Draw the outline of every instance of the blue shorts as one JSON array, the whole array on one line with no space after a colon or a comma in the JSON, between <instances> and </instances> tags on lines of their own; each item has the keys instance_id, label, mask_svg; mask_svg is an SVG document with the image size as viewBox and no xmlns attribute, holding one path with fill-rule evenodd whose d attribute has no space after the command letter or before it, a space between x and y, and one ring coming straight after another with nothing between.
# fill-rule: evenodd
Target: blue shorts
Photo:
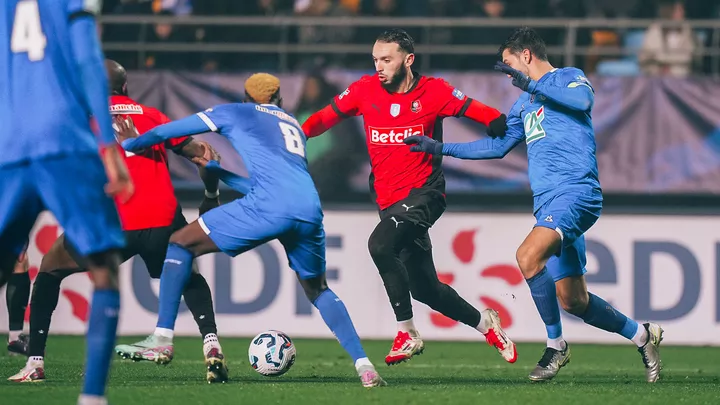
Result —
<instances>
[{"instance_id":1,"label":"blue shorts","mask_svg":"<svg viewBox=\"0 0 720 405\"><path fill-rule=\"evenodd\" d=\"M560 251L548 261L547 266L548 271L556 282L566 277L583 275L586 271L586 251L584 233L592 227L599 217L602 209L602 194L596 190L581 191L573 190L564 193L560 193L545 203L535 212L536 226L549 228L558 232L563 240Z\"/></svg>"},{"instance_id":2,"label":"blue shorts","mask_svg":"<svg viewBox=\"0 0 720 405\"><path fill-rule=\"evenodd\" d=\"M99 154L52 157L0 167L0 247L9 250L15 254L21 253L27 241L27 237L41 211L46 210L51 211L78 253L84 256L109 250L123 248L125 241L118 214L113 200L105 194L104 189L107 179Z\"/></svg>"},{"instance_id":3,"label":"blue shorts","mask_svg":"<svg viewBox=\"0 0 720 405\"><path fill-rule=\"evenodd\" d=\"M202 215L198 220L199 224L220 250L233 257L245 252L274 239L278 239L284 247L291 268L303 279L315 278L324 274L326 269L325 252L325 234L322 221L310 222L287 218L276 217L258 210L243 199L239 199L211 210Z\"/></svg>"}]
</instances>

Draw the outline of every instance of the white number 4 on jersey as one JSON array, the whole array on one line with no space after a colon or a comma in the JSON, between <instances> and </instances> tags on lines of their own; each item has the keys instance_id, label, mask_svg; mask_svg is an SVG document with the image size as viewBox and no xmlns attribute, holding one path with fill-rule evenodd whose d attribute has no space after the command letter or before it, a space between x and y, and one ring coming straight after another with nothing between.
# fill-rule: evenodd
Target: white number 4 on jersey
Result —
<instances>
[{"instance_id":1,"label":"white number 4 on jersey","mask_svg":"<svg viewBox=\"0 0 720 405\"><path fill-rule=\"evenodd\" d=\"M43 59L45 55L45 49L47 45L47 39L42 30L38 4L36 0L24 0L17 3L11 39L11 51L14 53L27 53L29 61L39 61Z\"/></svg>"}]
</instances>

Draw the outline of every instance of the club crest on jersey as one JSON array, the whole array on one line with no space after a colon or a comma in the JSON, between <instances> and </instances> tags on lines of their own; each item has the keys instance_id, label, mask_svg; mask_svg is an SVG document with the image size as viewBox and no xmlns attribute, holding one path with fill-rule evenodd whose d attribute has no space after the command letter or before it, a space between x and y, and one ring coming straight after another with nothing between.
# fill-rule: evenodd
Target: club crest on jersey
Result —
<instances>
[{"instance_id":1,"label":"club crest on jersey","mask_svg":"<svg viewBox=\"0 0 720 405\"><path fill-rule=\"evenodd\" d=\"M414 100L411 105L411 111L414 113L418 113L422 108L422 106L420 100Z\"/></svg>"},{"instance_id":2,"label":"club crest on jersey","mask_svg":"<svg viewBox=\"0 0 720 405\"><path fill-rule=\"evenodd\" d=\"M542 125L542 121L543 121L545 117L544 112L544 105L536 111L532 111L526 114L523 120L526 139L526 144L530 143L545 137L546 133Z\"/></svg>"},{"instance_id":3,"label":"club crest on jersey","mask_svg":"<svg viewBox=\"0 0 720 405\"><path fill-rule=\"evenodd\" d=\"M400 111L400 104L391 104L390 111L391 116L396 117L399 115Z\"/></svg>"}]
</instances>

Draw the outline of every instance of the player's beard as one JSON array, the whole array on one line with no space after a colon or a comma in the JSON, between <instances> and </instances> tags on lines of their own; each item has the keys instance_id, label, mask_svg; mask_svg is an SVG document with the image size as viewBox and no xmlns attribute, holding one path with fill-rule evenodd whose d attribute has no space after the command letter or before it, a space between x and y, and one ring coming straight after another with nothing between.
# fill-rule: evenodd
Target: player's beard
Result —
<instances>
[{"instance_id":1,"label":"player's beard","mask_svg":"<svg viewBox=\"0 0 720 405\"><path fill-rule=\"evenodd\" d=\"M388 78L389 80L385 83L380 83L387 91L392 93L397 92L400 86L405 80L408 74L408 70L403 65L393 76Z\"/></svg>"}]
</instances>

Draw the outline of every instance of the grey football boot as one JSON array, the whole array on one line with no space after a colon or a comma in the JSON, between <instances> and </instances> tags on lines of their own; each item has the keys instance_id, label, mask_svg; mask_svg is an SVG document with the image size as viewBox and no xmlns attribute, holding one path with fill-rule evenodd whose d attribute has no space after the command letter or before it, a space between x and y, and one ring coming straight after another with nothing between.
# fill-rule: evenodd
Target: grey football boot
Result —
<instances>
[{"instance_id":1,"label":"grey football boot","mask_svg":"<svg viewBox=\"0 0 720 405\"><path fill-rule=\"evenodd\" d=\"M570 361L570 354L569 345L565 342L566 346L564 350L558 350L548 347L547 346L540 360L535 368L529 375L529 379L534 382L549 381L557 375L560 369Z\"/></svg>"},{"instance_id":2,"label":"grey football boot","mask_svg":"<svg viewBox=\"0 0 720 405\"><path fill-rule=\"evenodd\" d=\"M663 338L663 330L659 325L652 323L646 323L642 325L646 329L648 336L648 340L646 344L638 348L638 350L641 355L646 371L646 381L652 383L658 381L662 367L659 350L659 346Z\"/></svg>"}]
</instances>

